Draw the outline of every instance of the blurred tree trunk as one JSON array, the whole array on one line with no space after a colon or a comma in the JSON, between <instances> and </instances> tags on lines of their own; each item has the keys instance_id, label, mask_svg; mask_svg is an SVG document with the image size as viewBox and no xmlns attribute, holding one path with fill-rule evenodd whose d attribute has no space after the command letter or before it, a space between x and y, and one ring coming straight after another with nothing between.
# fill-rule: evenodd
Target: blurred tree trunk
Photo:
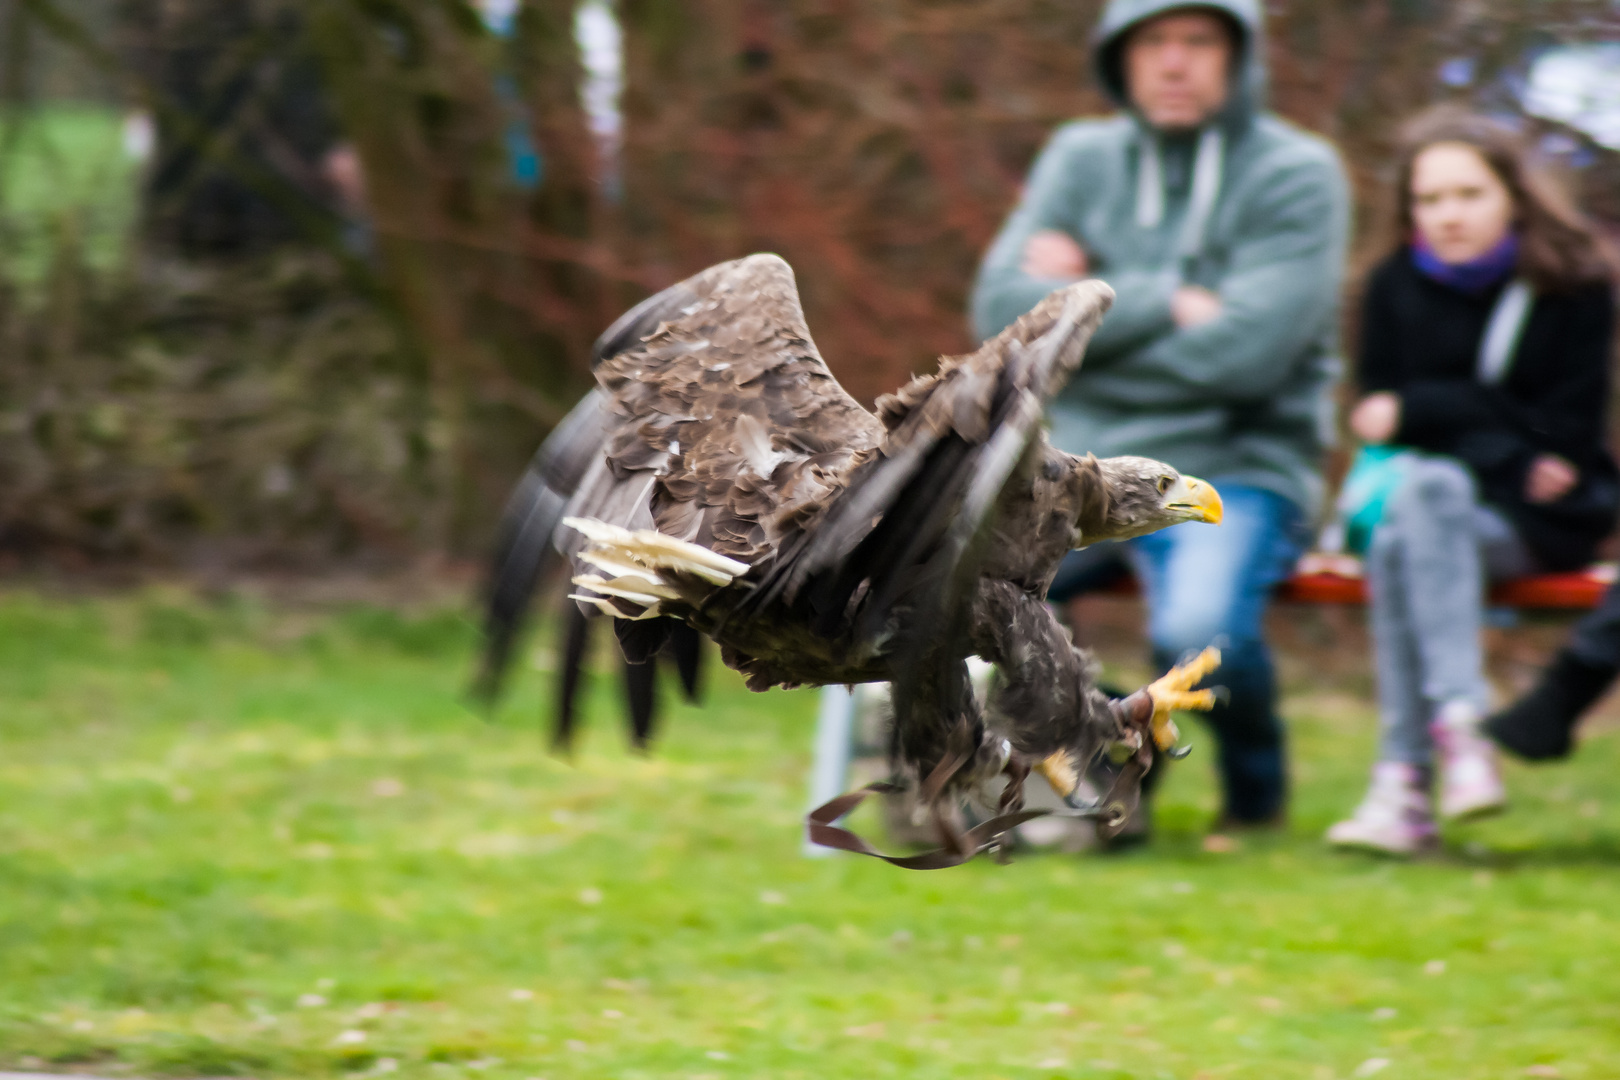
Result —
<instances>
[{"instance_id":1,"label":"blurred tree trunk","mask_svg":"<svg viewBox=\"0 0 1620 1080\"><path fill-rule=\"evenodd\" d=\"M522 202L506 185L501 120L492 80L494 42L470 6L450 0L399 0L379 4L363 0L312 0L304 5L343 125L363 161L367 210L383 278L427 358L432 417L428 442L439 462L442 516L436 535L441 546L453 549L473 542L492 510L478 480L487 471L480 452L481 406L497 403L546 424L563 414L559 402L507 374L500 355L532 338L498 299L530 293L534 281L521 247Z\"/></svg>"},{"instance_id":2,"label":"blurred tree trunk","mask_svg":"<svg viewBox=\"0 0 1620 1080\"><path fill-rule=\"evenodd\" d=\"M1087 40L1104 0L616 0L625 49L624 141L614 189L582 106L577 0L523 0L512 36L493 34L465 0L0 0L0 94L30 104L45 36L157 113L163 141L203 147L193 176L302 175L291 203L330 200L310 163L330 138L291 147L292 170L258 104L317 55L335 138L357 146L367 180L364 210L287 244L303 269L227 260L177 265L148 257L126 300L89 280L57 275L49 313L37 315L0 287L0 337L29 362L7 367L0 409L12 473L0 478L0 521L125 549L164 550L187 529L236 528L265 550L317 534L364 546L475 550L533 446L587 384L590 340L633 300L713 262L767 249L783 254L797 271L811 329L843 384L867 402L943 354L969 347L964 304L979 257L1016 198L1032 156L1059 123L1113 109L1093 85ZM1387 249L1391 155L1401 119L1440 98L1514 114L1518 81L1539 44L1616 39L1620 18L1606 0L1267 0L1269 62L1275 111L1338 142L1358 193L1358 264ZM1532 137L1550 132L1599 162L1584 172L1590 185L1620 172L1620 157L1534 119L1524 123ZM538 186L514 171L509 155L513 124L526 124L542 165ZM151 49L190 49L165 74ZM104 14L116 9L125 41L107 43ZM186 107L193 90L226 111Z\"/></svg>"},{"instance_id":3,"label":"blurred tree trunk","mask_svg":"<svg viewBox=\"0 0 1620 1080\"><path fill-rule=\"evenodd\" d=\"M604 188L604 167L580 97L584 72L575 38L576 0L525 0L514 50L544 167L543 180L531 199L526 245L537 272L537 288L524 300L536 322L552 338L551 347L584 387L589 375L585 362L594 336L656 283L622 258L623 228L618 209Z\"/></svg>"},{"instance_id":4,"label":"blurred tree trunk","mask_svg":"<svg viewBox=\"0 0 1620 1080\"><path fill-rule=\"evenodd\" d=\"M443 480L453 492L443 535L454 547L474 546L484 538L523 458L588 385L588 345L602 328L651 284L612 256L613 217L600 196L595 150L578 97L581 71L573 30L574 4L568 0L529 0L521 10L514 38L505 41L488 32L473 9L458 0L305 0L346 129L364 159L369 207L384 275L430 358L436 445L449 463ZM539 150L542 174L538 188L528 193L513 178L503 136L512 122L527 123ZM499 78L514 79L526 113L514 118L496 91Z\"/></svg>"}]
</instances>

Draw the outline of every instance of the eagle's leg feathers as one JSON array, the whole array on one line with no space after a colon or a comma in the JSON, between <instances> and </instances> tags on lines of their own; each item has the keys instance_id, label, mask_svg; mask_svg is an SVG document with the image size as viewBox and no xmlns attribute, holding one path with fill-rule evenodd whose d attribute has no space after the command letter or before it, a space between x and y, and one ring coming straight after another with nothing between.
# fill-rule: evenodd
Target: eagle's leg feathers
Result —
<instances>
[{"instance_id":1,"label":"eagle's leg feathers","mask_svg":"<svg viewBox=\"0 0 1620 1080\"><path fill-rule=\"evenodd\" d=\"M1041 774L1076 815L1103 819L1104 829L1123 820L1135 800L1134 786L1152 762L1147 742L1153 703L1145 690L1122 701L1113 701L1095 686L1095 663L1089 653L1075 647L1040 598L1005 580L983 579L976 600L974 644L982 656L996 661L999 677L990 695L989 709L991 725L1009 737L1014 748L1013 763ZM1080 779L1099 753L1117 750L1136 765L1123 771L1111 790L1096 804L1080 799Z\"/></svg>"},{"instance_id":2,"label":"eagle's leg feathers","mask_svg":"<svg viewBox=\"0 0 1620 1080\"><path fill-rule=\"evenodd\" d=\"M1041 599L1006 579L981 578L975 600L972 643L978 655L997 664L998 676L988 698L989 721L996 730L1009 739L1016 752L1051 781L1056 791L1072 790L1096 751L1119 734L1115 719L1107 712L1107 698L1095 689L1095 664L1090 654L1076 647Z\"/></svg>"},{"instance_id":3,"label":"eagle's leg feathers","mask_svg":"<svg viewBox=\"0 0 1620 1080\"><path fill-rule=\"evenodd\" d=\"M1171 717L1171 711L1178 709L1191 709L1206 711L1214 707L1218 694L1212 689L1195 691L1191 689L1216 669L1221 661L1220 650L1210 647L1189 660L1177 665L1145 689L1154 704L1150 728L1154 742L1159 750L1169 752L1179 739L1179 732Z\"/></svg>"}]
</instances>

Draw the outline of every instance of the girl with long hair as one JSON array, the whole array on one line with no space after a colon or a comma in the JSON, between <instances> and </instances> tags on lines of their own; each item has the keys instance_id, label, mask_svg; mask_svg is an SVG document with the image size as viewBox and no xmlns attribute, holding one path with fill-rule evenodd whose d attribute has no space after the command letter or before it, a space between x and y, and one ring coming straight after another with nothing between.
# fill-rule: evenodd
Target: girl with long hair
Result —
<instances>
[{"instance_id":1,"label":"girl with long hair","mask_svg":"<svg viewBox=\"0 0 1620 1080\"><path fill-rule=\"evenodd\" d=\"M1460 819L1500 810L1507 801L1492 747L1478 729L1490 702L1481 649L1485 581L1582 566L1612 526L1620 503L1620 476L1604 444L1614 306L1610 265L1600 240L1553 184L1533 167L1516 135L1490 119L1445 106L1419 116L1406 132L1396 195L1400 245L1371 272L1362 314L1359 375L1362 396L1350 414L1349 428L1365 445L1382 447L1392 477L1366 552L1381 722L1380 751L1367 795L1351 816L1327 831L1330 844L1412 854L1438 842L1432 789L1438 765L1438 816Z\"/></svg>"}]
</instances>

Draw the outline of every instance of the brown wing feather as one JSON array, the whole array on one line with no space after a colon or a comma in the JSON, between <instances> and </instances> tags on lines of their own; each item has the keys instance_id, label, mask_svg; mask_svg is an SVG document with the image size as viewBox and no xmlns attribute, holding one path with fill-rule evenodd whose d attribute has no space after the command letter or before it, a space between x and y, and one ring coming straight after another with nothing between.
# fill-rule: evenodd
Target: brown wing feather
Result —
<instances>
[{"instance_id":1,"label":"brown wing feather","mask_svg":"<svg viewBox=\"0 0 1620 1080\"><path fill-rule=\"evenodd\" d=\"M666 291L672 302L644 301L634 322L643 340L601 360L597 378L609 397L612 420L606 453L584 483L569 513L635 528L651 528L751 563L773 550L806 506L817 504L840 485L853 460L879 443L883 426L839 386L811 341L790 267L776 255L760 254L712 267Z\"/></svg>"},{"instance_id":2,"label":"brown wing feather","mask_svg":"<svg viewBox=\"0 0 1620 1080\"><path fill-rule=\"evenodd\" d=\"M915 378L895 394L879 399L878 414L887 432L877 451L852 464L848 476L831 496L803 510L803 533L778 559L742 610L745 617L783 599L792 602L815 580L813 605L823 619L838 619L858 591L901 588L930 545L945 540L946 531L963 534L950 544L959 551L989 513L1011 471L1039 435L1041 408L1080 364L1088 340L1112 302L1112 291L1100 281L1085 281L1053 292L1013 325L969 355L944 359L936 373ZM880 603L869 606L874 634L885 616Z\"/></svg>"}]
</instances>

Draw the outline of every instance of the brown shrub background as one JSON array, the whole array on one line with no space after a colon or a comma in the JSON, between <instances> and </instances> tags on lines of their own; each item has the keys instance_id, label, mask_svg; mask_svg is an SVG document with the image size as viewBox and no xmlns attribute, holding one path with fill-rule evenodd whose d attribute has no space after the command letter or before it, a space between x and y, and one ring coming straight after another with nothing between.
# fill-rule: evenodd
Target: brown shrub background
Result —
<instances>
[{"instance_id":1,"label":"brown shrub background","mask_svg":"<svg viewBox=\"0 0 1620 1080\"><path fill-rule=\"evenodd\" d=\"M239 393L252 370L278 372L277 391L226 437L215 424L171 425L167 458L109 434L101 466L37 440L11 449L34 463L25 484L13 468L0 468L0 544L15 536L112 552L149 554L239 541L253 556L437 549L478 551L526 455L585 385L589 341L628 303L713 262L760 250L778 251L795 266L817 342L844 385L867 401L947 353L968 347L964 302L978 258L1016 196L1028 161L1056 123L1108 108L1091 84L1086 43L1099 0L620 0L626 58L621 198L613 198L579 104L572 2L524 0L514 41L495 40L460 0L242 0L263 20L296 15L323 64L335 113L364 160L378 252L363 281L330 270L325 310L267 318L265 339L231 355L217 323L164 350L207 354L217 376L195 393ZM1500 106L1500 81L1537 42L1615 35L1620 22L1601 0L1276 0L1268 5L1272 105L1284 116L1339 142L1358 191L1358 261L1379 250L1391 139L1398 119L1447 93ZM157 274L116 292L79 288L119 315L94 317L108 331L12 377L9 393L54 380L67 412L86 418L110 402L158 418L177 409L175 394L119 384L140 329L172 307L172 289ZM545 162L545 184L528 194L507 185L493 71L513 73ZM203 275L220 321L253 270ZM1442 60L1471 56L1479 73L1471 87L1447 90L1436 78ZM127 39L161 31L110 19L108 55L128 55ZM10 306L11 340L37 340L20 305ZM289 477L298 513L264 493ZM345 376L334 379L323 342L331 331ZM222 0L165 0L165 10L204 7ZM336 398L352 402L348 426L333 420ZM44 19L48 0L10 0ZM1614 185L1607 166L1590 194L1601 198ZM343 261L313 248L304 265ZM127 97L146 92L134 76L120 83ZM14 418L0 437L29 441Z\"/></svg>"}]
</instances>

